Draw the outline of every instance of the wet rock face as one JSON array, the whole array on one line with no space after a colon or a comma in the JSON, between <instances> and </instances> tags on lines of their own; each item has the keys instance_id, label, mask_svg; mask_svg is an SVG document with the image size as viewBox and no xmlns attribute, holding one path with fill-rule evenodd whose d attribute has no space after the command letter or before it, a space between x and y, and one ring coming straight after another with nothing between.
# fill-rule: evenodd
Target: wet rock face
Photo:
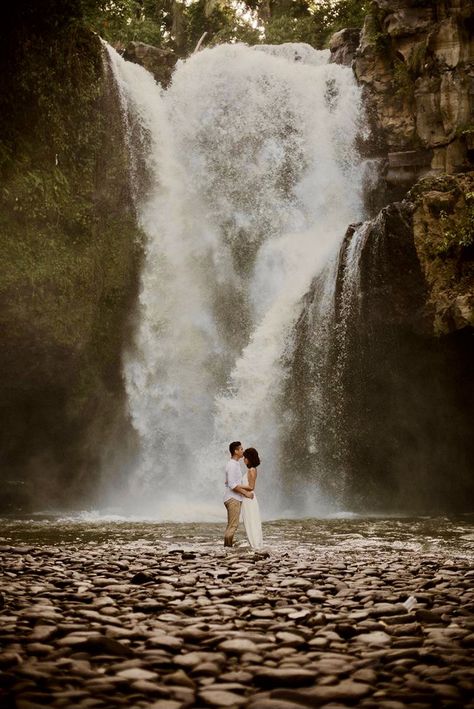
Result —
<instances>
[{"instance_id":1,"label":"wet rock face","mask_svg":"<svg viewBox=\"0 0 474 709\"><path fill-rule=\"evenodd\" d=\"M470 130L472 126L472 82L474 78L474 12L471 3L447 2L419 3L412 0L401 0L396 3L376 0L365 22L354 64L355 75L363 86L374 130L384 140L388 154L388 170L386 178L389 184L408 186L425 174L462 171L472 165L472 147L470 143ZM406 151L406 162L402 157Z\"/></svg>"},{"instance_id":2,"label":"wet rock face","mask_svg":"<svg viewBox=\"0 0 474 709\"><path fill-rule=\"evenodd\" d=\"M304 489L305 481L317 470L322 492L352 510L469 510L474 492L471 464L474 454L472 432L474 384L471 372L473 355L474 231L474 174L426 178L417 183L402 202L391 204L359 229L350 226L340 253L334 304L326 325L319 315L321 288L316 280L305 300L303 314L295 328L295 349L285 396L289 407L294 413L294 425L283 448L292 454L284 463L289 470L296 452L297 488Z\"/></svg>"},{"instance_id":3,"label":"wet rock face","mask_svg":"<svg viewBox=\"0 0 474 709\"><path fill-rule=\"evenodd\" d=\"M178 58L171 50L162 49L157 47L140 42L132 41L127 46L123 55L126 60L139 64L152 73L157 81L165 87L169 84L174 67Z\"/></svg>"},{"instance_id":4,"label":"wet rock face","mask_svg":"<svg viewBox=\"0 0 474 709\"><path fill-rule=\"evenodd\" d=\"M422 178L409 192L403 202L389 205L372 221L369 237L361 259L361 287L365 297L373 304L372 312L366 315L372 319L377 318L382 326L402 325L414 333L438 337L474 327L474 172L464 174Z\"/></svg>"},{"instance_id":5,"label":"wet rock face","mask_svg":"<svg viewBox=\"0 0 474 709\"><path fill-rule=\"evenodd\" d=\"M446 558L445 553L386 549L379 545L356 551L292 546L289 552L273 551L256 554L235 550L224 556L221 550L197 550L192 554L137 542L133 543L60 546L3 546L1 581L6 606L0 611L0 700L3 707L61 707L128 706L159 709L184 709L188 707L248 707L252 709L287 709L318 706L401 707L414 705L420 709L467 706L473 690L472 656L474 621L473 572L466 557ZM151 579L144 586L130 583L138 570Z\"/></svg>"},{"instance_id":6,"label":"wet rock face","mask_svg":"<svg viewBox=\"0 0 474 709\"><path fill-rule=\"evenodd\" d=\"M360 39L360 29L356 28L346 28L335 33L331 38L329 43L329 47L331 54L329 62L351 66L355 56L356 51L358 47Z\"/></svg>"},{"instance_id":7,"label":"wet rock face","mask_svg":"<svg viewBox=\"0 0 474 709\"><path fill-rule=\"evenodd\" d=\"M474 327L474 172L454 177L447 175L439 178L427 178L416 185L409 193L408 200L413 204L413 238L417 253L429 291L426 307L432 311L434 333L443 335Z\"/></svg>"},{"instance_id":8,"label":"wet rock face","mask_svg":"<svg viewBox=\"0 0 474 709\"><path fill-rule=\"evenodd\" d=\"M469 460L474 456L471 428L474 394L469 363L473 357L472 317L474 221L466 198L472 188L472 176L426 178L416 185L403 202L389 205L370 224L360 259L360 290L347 309L338 313L339 322L343 322L345 335L340 388L342 392L340 430L346 446L348 475L347 500L356 500L360 509L371 509L375 503L383 509L468 509L474 492Z\"/></svg>"}]
</instances>

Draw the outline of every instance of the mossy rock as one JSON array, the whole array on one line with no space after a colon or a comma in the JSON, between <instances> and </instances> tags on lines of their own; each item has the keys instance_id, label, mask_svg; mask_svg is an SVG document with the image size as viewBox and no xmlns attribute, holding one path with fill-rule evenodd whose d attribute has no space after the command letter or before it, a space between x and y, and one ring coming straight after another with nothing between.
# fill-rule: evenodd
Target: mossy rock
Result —
<instances>
[{"instance_id":1,"label":"mossy rock","mask_svg":"<svg viewBox=\"0 0 474 709\"><path fill-rule=\"evenodd\" d=\"M56 484L41 488L51 503L59 489L58 504L76 496L76 503L92 489L104 441L118 421L125 421L121 355L128 336L130 313L136 297L142 238L137 225L128 178L128 154L125 145L118 97L99 38L82 26L80 16L71 11L71 5L54 2L49 20L32 11L10 26L6 44L14 55L14 72L2 78L0 104L5 118L0 143L0 166L2 177L0 221L0 254L3 276L0 287L0 325L4 342L0 358L0 394L3 417L0 437L7 480L28 485L45 475ZM36 504L42 504L36 489Z\"/></svg>"}]
</instances>

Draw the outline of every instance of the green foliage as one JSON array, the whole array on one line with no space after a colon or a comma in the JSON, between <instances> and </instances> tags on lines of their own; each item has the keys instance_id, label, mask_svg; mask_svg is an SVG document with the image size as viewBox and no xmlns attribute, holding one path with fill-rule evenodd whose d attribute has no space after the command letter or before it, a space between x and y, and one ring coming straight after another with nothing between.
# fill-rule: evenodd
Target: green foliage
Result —
<instances>
[{"instance_id":1,"label":"green foliage","mask_svg":"<svg viewBox=\"0 0 474 709\"><path fill-rule=\"evenodd\" d=\"M396 97L412 102L414 101L414 81L407 65L404 61L396 57L393 61L393 83Z\"/></svg>"},{"instance_id":2,"label":"green foliage","mask_svg":"<svg viewBox=\"0 0 474 709\"><path fill-rule=\"evenodd\" d=\"M104 39L115 44L126 44L131 41L139 41L158 46L166 46L170 44L170 36L172 25L172 18L173 0L116 0L112 2L108 0L97 0L84 5L84 22Z\"/></svg>"},{"instance_id":3,"label":"green foliage","mask_svg":"<svg viewBox=\"0 0 474 709\"><path fill-rule=\"evenodd\" d=\"M186 7L183 20L184 33L183 47L185 55L191 53L194 49L202 36L206 31L205 46L213 46L218 44L236 41L254 44L259 41L260 35L258 29L250 24L249 19L242 18L229 3L210 3L206 0L197 0Z\"/></svg>"},{"instance_id":4,"label":"green foliage","mask_svg":"<svg viewBox=\"0 0 474 709\"><path fill-rule=\"evenodd\" d=\"M370 5L366 19L365 31L367 39L375 46L377 51L384 55L390 53L391 44L390 43L390 38L384 30L383 26L383 22L387 14L387 12L383 10L373 1Z\"/></svg>"},{"instance_id":5,"label":"green foliage","mask_svg":"<svg viewBox=\"0 0 474 709\"><path fill-rule=\"evenodd\" d=\"M453 223L453 219L445 211L441 212L440 217L443 229L442 237L436 245L434 252L436 256L444 257L451 256L460 251L470 248L474 246L474 192L469 192L465 194L466 208L465 213L461 219L457 220Z\"/></svg>"},{"instance_id":6,"label":"green foliage","mask_svg":"<svg viewBox=\"0 0 474 709\"><path fill-rule=\"evenodd\" d=\"M420 75L424 69L424 66L427 59L428 49L428 38L414 46L414 48L409 58L408 63L408 68L411 75L414 78Z\"/></svg>"},{"instance_id":7,"label":"green foliage","mask_svg":"<svg viewBox=\"0 0 474 709\"><path fill-rule=\"evenodd\" d=\"M456 131L456 135L457 137L466 136L472 136L474 133L474 123L469 123L471 124L464 124L458 127Z\"/></svg>"},{"instance_id":8,"label":"green foliage","mask_svg":"<svg viewBox=\"0 0 474 709\"><path fill-rule=\"evenodd\" d=\"M219 43L237 41L251 44L260 43L305 42L317 48L325 47L331 34L345 27L361 27L369 4L368 0L360 2L353 0L193 0L184 3L172 0L105 0L87 0L85 12L86 21L91 28L111 43L124 45L129 41L134 40L172 49L182 56L192 52L202 35L206 33L205 46L212 46Z\"/></svg>"}]
</instances>

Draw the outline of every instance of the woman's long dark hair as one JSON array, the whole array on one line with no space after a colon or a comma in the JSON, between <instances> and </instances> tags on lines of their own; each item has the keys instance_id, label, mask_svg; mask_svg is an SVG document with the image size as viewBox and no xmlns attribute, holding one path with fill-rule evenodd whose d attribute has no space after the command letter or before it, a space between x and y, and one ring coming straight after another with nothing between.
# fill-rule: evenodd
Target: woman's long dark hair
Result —
<instances>
[{"instance_id":1,"label":"woman's long dark hair","mask_svg":"<svg viewBox=\"0 0 474 709\"><path fill-rule=\"evenodd\" d=\"M260 465L260 459L257 450L254 448L248 448L243 452L243 457L248 460L247 467L249 468L253 467L255 468Z\"/></svg>"}]
</instances>

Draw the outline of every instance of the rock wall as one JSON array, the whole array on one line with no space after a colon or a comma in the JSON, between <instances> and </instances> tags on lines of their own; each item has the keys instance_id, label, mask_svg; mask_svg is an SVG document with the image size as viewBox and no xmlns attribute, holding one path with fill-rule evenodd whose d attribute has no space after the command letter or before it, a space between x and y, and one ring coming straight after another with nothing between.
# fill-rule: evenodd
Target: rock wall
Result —
<instances>
[{"instance_id":1,"label":"rock wall","mask_svg":"<svg viewBox=\"0 0 474 709\"><path fill-rule=\"evenodd\" d=\"M400 195L420 177L428 174L455 173L473 168L474 128L473 120L474 98L474 8L471 2L460 0L376 0L372 4L364 25L353 65L358 80L364 88L365 98L377 144L376 152L386 159L385 177L389 186L401 189Z\"/></svg>"},{"instance_id":2,"label":"rock wall","mask_svg":"<svg viewBox=\"0 0 474 709\"><path fill-rule=\"evenodd\" d=\"M33 4L19 1L9 18L2 41L0 166L2 181L0 220L0 258L3 266L0 287L0 323L2 346L0 353L0 444L3 479L0 508L33 500L35 507L78 504L95 488L104 444L116 427L126 428L120 355L128 336L128 320L136 295L141 244L128 184L127 154L124 144L118 100L99 39L82 26L79 4L50 1L47 13Z\"/></svg>"},{"instance_id":3,"label":"rock wall","mask_svg":"<svg viewBox=\"0 0 474 709\"><path fill-rule=\"evenodd\" d=\"M316 474L324 495L349 510L410 512L471 511L474 497L472 421L474 417L474 381L471 370L474 353L473 323L474 265L473 173L421 179L402 202L390 204L364 227L357 272L348 270L352 243L358 231L349 227L339 258L334 310L328 322L320 321L321 284L317 279L306 297L303 314L295 328L295 346L284 397L293 413L293 427L283 447L289 454L285 468L298 471L297 487L304 487L304 480Z\"/></svg>"},{"instance_id":4,"label":"rock wall","mask_svg":"<svg viewBox=\"0 0 474 709\"><path fill-rule=\"evenodd\" d=\"M425 308L431 316L434 335L446 335L455 331L474 327L474 172L454 176L446 175L436 178L426 178L417 183L408 194L406 202L412 210L412 226L413 240L427 287L427 296Z\"/></svg>"},{"instance_id":5,"label":"rock wall","mask_svg":"<svg viewBox=\"0 0 474 709\"><path fill-rule=\"evenodd\" d=\"M347 346L342 374L344 395L343 410L348 450L346 495L363 509L373 506L404 511L470 511L474 492L472 469L474 447L471 431L474 408L474 385L470 369L473 356L472 318L474 225L466 198L472 188L472 176L427 178L416 185L404 201L387 206L370 225L360 260L360 300L353 305L346 330ZM468 238L450 226L469 220ZM339 310L338 318L349 315Z\"/></svg>"}]
</instances>

